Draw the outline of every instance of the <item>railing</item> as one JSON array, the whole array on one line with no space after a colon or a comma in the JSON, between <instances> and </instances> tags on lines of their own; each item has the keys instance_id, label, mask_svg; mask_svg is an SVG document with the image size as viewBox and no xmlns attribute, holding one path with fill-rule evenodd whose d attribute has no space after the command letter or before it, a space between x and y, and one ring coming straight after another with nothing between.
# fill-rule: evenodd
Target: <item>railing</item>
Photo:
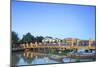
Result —
<instances>
[{"instance_id":1,"label":"railing","mask_svg":"<svg viewBox=\"0 0 100 67\"><path fill-rule=\"evenodd\" d=\"M21 47L25 49L30 48L56 48L69 49L79 49L83 48L88 49L95 49L95 46L89 46L91 45L84 46L80 46L76 45L72 46L74 45L69 46L71 45L64 45L54 44L50 45L42 44L21 44Z\"/></svg>"}]
</instances>

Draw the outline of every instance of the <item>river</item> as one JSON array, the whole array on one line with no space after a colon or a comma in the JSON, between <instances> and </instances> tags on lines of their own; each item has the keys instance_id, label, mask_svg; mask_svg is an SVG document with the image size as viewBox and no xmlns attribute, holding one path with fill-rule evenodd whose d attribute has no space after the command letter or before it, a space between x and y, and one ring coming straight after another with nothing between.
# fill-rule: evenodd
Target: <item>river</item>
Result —
<instances>
[{"instance_id":1,"label":"river","mask_svg":"<svg viewBox=\"0 0 100 67\"><path fill-rule=\"evenodd\" d=\"M65 63L78 62L85 62L94 61L97 59L89 58L70 58L63 54L63 55L58 53L54 53L56 54L49 52L50 53L46 52L41 52L27 51L19 51L17 52L12 52L11 64L14 65L31 65L44 64L48 64L61 63Z\"/></svg>"}]
</instances>

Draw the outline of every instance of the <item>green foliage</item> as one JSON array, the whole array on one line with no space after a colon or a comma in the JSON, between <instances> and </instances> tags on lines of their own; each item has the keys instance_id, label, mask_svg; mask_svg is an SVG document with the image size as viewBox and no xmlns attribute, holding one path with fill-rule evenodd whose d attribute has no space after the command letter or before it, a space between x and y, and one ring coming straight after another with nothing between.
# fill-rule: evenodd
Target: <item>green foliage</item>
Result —
<instances>
[{"instance_id":1,"label":"green foliage","mask_svg":"<svg viewBox=\"0 0 100 67\"><path fill-rule=\"evenodd\" d=\"M54 43L57 43L57 40L54 40Z\"/></svg>"},{"instance_id":2,"label":"green foliage","mask_svg":"<svg viewBox=\"0 0 100 67\"><path fill-rule=\"evenodd\" d=\"M11 36L11 41L12 47L16 47L19 42L19 40L18 36L16 32L12 31Z\"/></svg>"},{"instance_id":3,"label":"green foliage","mask_svg":"<svg viewBox=\"0 0 100 67\"><path fill-rule=\"evenodd\" d=\"M28 33L25 35L23 35L23 37L21 41L19 42L24 43L28 43L36 41L33 39L35 39L33 35L30 34L32 33Z\"/></svg>"},{"instance_id":4,"label":"green foliage","mask_svg":"<svg viewBox=\"0 0 100 67\"><path fill-rule=\"evenodd\" d=\"M40 41L41 43L44 38L45 37L40 36L37 36L36 39L36 40L39 44Z\"/></svg>"},{"instance_id":5,"label":"green foliage","mask_svg":"<svg viewBox=\"0 0 100 67\"><path fill-rule=\"evenodd\" d=\"M19 40L17 33L13 31L12 34L12 44L15 45L15 48L17 43L17 45L20 44L26 43L30 43L33 42L31 43L39 42L37 43L43 42L41 41L45 38L41 36L34 37L30 32L29 34L29 32L24 35L23 35L22 39Z\"/></svg>"},{"instance_id":6,"label":"green foliage","mask_svg":"<svg viewBox=\"0 0 100 67\"><path fill-rule=\"evenodd\" d=\"M44 37L40 36L35 37L32 35L30 34L32 33L27 33L25 36L24 34L22 40L20 40L20 43L27 43L34 42L32 43L39 42L37 43L42 42L43 38Z\"/></svg>"}]
</instances>

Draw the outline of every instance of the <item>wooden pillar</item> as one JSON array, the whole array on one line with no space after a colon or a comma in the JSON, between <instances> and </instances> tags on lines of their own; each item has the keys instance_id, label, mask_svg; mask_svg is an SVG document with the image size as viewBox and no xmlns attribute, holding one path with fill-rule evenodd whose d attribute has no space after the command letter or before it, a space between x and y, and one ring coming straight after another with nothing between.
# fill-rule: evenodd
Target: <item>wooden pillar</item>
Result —
<instances>
[{"instance_id":1,"label":"wooden pillar","mask_svg":"<svg viewBox=\"0 0 100 67\"><path fill-rule=\"evenodd\" d=\"M37 42L35 42L35 46L37 47Z\"/></svg>"},{"instance_id":2,"label":"wooden pillar","mask_svg":"<svg viewBox=\"0 0 100 67\"><path fill-rule=\"evenodd\" d=\"M73 44L73 38L71 41L71 46L75 46Z\"/></svg>"},{"instance_id":3,"label":"wooden pillar","mask_svg":"<svg viewBox=\"0 0 100 67\"><path fill-rule=\"evenodd\" d=\"M59 46L61 45L60 41L59 44L58 42Z\"/></svg>"},{"instance_id":4,"label":"wooden pillar","mask_svg":"<svg viewBox=\"0 0 100 67\"><path fill-rule=\"evenodd\" d=\"M77 46L79 46L79 41L81 40L77 40Z\"/></svg>"},{"instance_id":5,"label":"wooden pillar","mask_svg":"<svg viewBox=\"0 0 100 67\"><path fill-rule=\"evenodd\" d=\"M27 42L26 44L26 48L29 48L29 46Z\"/></svg>"},{"instance_id":6,"label":"wooden pillar","mask_svg":"<svg viewBox=\"0 0 100 67\"><path fill-rule=\"evenodd\" d=\"M30 43L30 47L32 48L33 47L33 43Z\"/></svg>"},{"instance_id":7,"label":"wooden pillar","mask_svg":"<svg viewBox=\"0 0 100 67\"><path fill-rule=\"evenodd\" d=\"M87 46L91 47L91 39L89 39L89 45Z\"/></svg>"},{"instance_id":8,"label":"wooden pillar","mask_svg":"<svg viewBox=\"0 0 100 67\"><path fill-rule=\"evenodd\" d=\"M25 48L25 44L22 44L22 48Z\"/></svg>"}]
</instances>

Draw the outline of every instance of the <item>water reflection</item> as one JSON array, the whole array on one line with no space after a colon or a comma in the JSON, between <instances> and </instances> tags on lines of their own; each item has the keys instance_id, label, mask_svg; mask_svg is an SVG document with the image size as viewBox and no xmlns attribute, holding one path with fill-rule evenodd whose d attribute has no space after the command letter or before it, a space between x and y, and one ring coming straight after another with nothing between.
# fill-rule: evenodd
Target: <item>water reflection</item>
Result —
<instances>
[{"instance_id":1,"label":"water reflection","mask_svg":"<svg viewBox=\"0 0 100 67\"><path fill-rule=\"evenodd\" d=\"M96 59L88 58L75 58L67 57L67 55L63 55L55 54L44 52L35 52L31 50L27 51L13 52L12 55L12 64L17 65L27 65L34 64L32 65L37 64L45 64L58 63L64 63L75 62L88 61L93 61Z\"/></svg>"}]
</instances>

